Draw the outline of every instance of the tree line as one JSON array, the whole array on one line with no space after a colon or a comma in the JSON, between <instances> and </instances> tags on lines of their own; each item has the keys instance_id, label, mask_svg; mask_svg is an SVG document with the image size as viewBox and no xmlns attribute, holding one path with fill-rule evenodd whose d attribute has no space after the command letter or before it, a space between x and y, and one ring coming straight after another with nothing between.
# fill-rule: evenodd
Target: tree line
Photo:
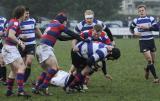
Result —
<instances>
[{"instance_id":1,"label":"tree line","mask_svg":"<svg viewBox=\"0 0 160 101\"><path fill-rule=\"evenodd\" d=\"M83 14L86 9L92 9L95 13L95 15L97 18L105 20L106 19L111 19L117 16L117 13L120 8L120 7L122 0L0 0L0 7L4 9L2 10L0 10L0 15L2 11L5 16L10 17L11 15L12 10L18 5L24 5L30 8L31 14L34 17L39 17L43 16L44 17L53 18L58 12L62 11L66 12L70 19L75 19L80 20L78 19L83 19Z\"/></svg>"}]
</instances>

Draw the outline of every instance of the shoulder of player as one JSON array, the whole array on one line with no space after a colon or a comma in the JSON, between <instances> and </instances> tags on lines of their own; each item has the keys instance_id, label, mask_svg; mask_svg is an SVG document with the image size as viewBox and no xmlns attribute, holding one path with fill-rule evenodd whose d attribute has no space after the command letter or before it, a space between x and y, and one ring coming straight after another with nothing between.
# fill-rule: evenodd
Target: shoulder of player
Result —
<instances>
[{"instance_id":1,"label":"shoulder of player","mask_svg":"<svg viewBox=\"0 0 160 101\"><path fill-rule=\"evenodd\" d=\"M10 19L9 24L8 22L9 26L14 26L12 25L18 26L19 25L19 21L16 19Z\"/></svg>"},{"instance_id":2,"label":"shoulder of player","mask_svg":"<svg viewBox=\"0 0 160 101\"><path fill-rule=\"evenodd\" d=\"M31 21L35 22L37 21L33 18L29 18L25 21Z\"/></svg>"},{"instance_id":3,"label":"shoulder of player","mask_svg":"<svg viewBox=\"0 0 160 101\"><path fill-rule=\"evenodd\" d=\"M0 20L2 20L6 21L7 19L4 17L0 16Z\"/></svg>"}]
</instances>

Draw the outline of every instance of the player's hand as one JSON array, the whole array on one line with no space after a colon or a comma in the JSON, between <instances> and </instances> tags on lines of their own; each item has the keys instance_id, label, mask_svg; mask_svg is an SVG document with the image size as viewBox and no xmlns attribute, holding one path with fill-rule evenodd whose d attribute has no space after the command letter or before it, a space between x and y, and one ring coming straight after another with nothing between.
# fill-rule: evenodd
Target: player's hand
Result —
<instances>
[{"instance_id":1,"label":"player's hand","mask_svg":"<svg viewBox=\"0 0 160 101\"><path fill-rule=\"evenodd\" d=\"M25 41L29 38L26 36L21 36L20 39L24 41Z\"/></svg>"},{"instance_id":2,"label":"player's hand","mask_svg":"<svg viewBox=\"0 0 160 101\"><path fill-rule=\"evenodd\" d=\"M80 51L79 50L79 48L77 47L73 47L73 51L76 52Z\"/></svg>"},{"instance_id":3,"label":"player's hand","mask_svg":"<svg viewBox=\"0 0 160 101\"><path fill-rule=\"evenodd\" d=\"M112 76L108 74L105 75L106 79L112 80Z\"/></svg>"},{"instance_id":4,"label":"player's hand","mask_svg":"<svg viewBox=\"0 0 160 101\"><path fill-rule=\"evenodd\" d=\"M23 41L19 40L18 43L19 46L24 50L25 49L25 45Z\"/></svg>"},{"instance_id":5,"label":"player's hand","mask_svg":"<svg viewBox=\"0 0 160 101\"><path fill-rule=\"evenodd\" d=\"M141 35L141 33L137 32L133 34L135 35L133 36L140 37Z\"/></svg>"},{"instance_id":6,"label":"player's hand","mask_svg":"<svg viewBox=\"0 0 160 101\"><path fill-rule=\"evenodd\" d=\"M145 29L149 29L149 26L145 25L139 25L138 28Z\"/></svg>"}]
</instances>

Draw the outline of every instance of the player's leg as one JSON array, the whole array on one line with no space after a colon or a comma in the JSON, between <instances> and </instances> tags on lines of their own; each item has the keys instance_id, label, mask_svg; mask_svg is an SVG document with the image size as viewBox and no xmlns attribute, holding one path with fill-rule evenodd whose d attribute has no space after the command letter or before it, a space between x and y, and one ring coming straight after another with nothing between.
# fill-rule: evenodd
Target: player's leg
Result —
<instances>
[{"instance_id":1,"label":"player's leg","mask_svg":"<svg viewBox=\"0 0 160 101\"><path fill-rule=\"evenodd\" d=\"M50 81L55 74L56 74L58 70L58 66L57 61L55 57L56 56L51 56L46 60L44 61L48 68L47 67L46 75L44 79L42 84L39 86L39 90L41 94L46 95L51 95L53 94L49 93L47 89L48 89L48 84L49 86Z\"/></svg>"},{"instance_id":2,"label":"player's leg","mask_svg":"<svg viewBox=\"0 0 160 101\"><path fill-rule=\"evenodd\" d=\"M26 83L31 73L31 68L32 62L34 58L34 56L32 55L28 55L27 54L25 63L27 67L25 71L24 83L25 81Z\"/></svg>"},{"instance_id":3,"label":"player's leg","mask_svg":"<svg viewBox=\"0 0 160 101\"><path fill-rule=\"evenodd\" d=\"M26 50L25 54L26 52L25 57L25 63L26 67L24 80L25 83L28 79L31 73L31 66L34 58L35 52L35 45L33 44L32 45L28 45L26 46Z\"/></svg>"},{"instance_id":4,"label":"player's leg","mask_svg":"<svg viewBox=\"0 0 160 101\"><path fill-rule=\"evenodd\" d=\"M16 73L16 80L18 88L18 96L25 96L29 97L31 95L26 94L26 92L24 90L24 74L26 67L22 58L19 58L17 59L13 62L11 63L12 67L16 68L17 72Z\"/></svg>"},{"instance_id":5,"label":"player's leg","mask_svg":"<svg viewBox=\"0 0 160 101\"><path fill-rule=\"evenodd\" d=\"M147 67L146 69L150 71L152 74L155 80L159 79L158 78L158 76L156 74L155 68L153 63L152 58L150 51L145 52L143 53L145 58L147 61L148 62Z\"/></svg>"},{"instance_id":6,"label":"player's leg","mask_svg":"<svg viewBox=\"0 0 160 101\"><path fill-rule=\"evenodd\" d=\"M6 76L7 70L5 65L4 64L3 58L1 52L0 54L0 80L5 86L6 84Z\"/></svg>"},{"instance_id":7,"label":"player's leg","mask_svg":"<svg viewBox=\"0 0 160 101\"><path fill-rule=\"evenodd\" d=\"M46 76L43 82L40 86L40 88L47 88L50 81L52 77L56 74L58 70L58 66L57 61L55 57L56 56L50 56L46 61L45 59L45 63L48 67Z\"/></svg>"},{"instance_id":8,"label":"player's leg","mask_svg":"<svg viewBox=\"0 0 160 101\"><path fill-rule=\"evenodd\" d=\"M10 67L11 65L11 70L8 77L7 82L7 89L6 96L12 96L14 94L13 91L14 82L16 77L16 68L14 68L11 64Z\"/></svg>"},{"instance_id":9,"label":"player's leg","mask_svg":"<svg viewBox=\"0 0 160 101\"><path fill-rule=\"evenodd\" d=\"M73 74L72 72L64 88L64 90L68 87L69 87L72 82L75 78L75 74L78 72L75 72L76 71L82 67L81 64L82 66L85 61L86 60L81 57L75 52L74 53L72 49L71 53L72 65L73 65L72 69L74 66L74 70Z\"/></svg>"},{"instance_id":10,"label":"player's leg","mask_svg":"<svg viewBox=\"0 0 160 101\"><path fill-rule=\"evenodd\" d=\"M151 40L150 45L150 52L152 59L152 64L153 64L151 68L153 73L155 74L153 75L156 75L156 71L154 63L156 55L156 48L154 40ZM156 77L153 82L155 83L159 83L159 81L158 77Z\"/></svg>"},{"instance_id":11,"label":"player's leg","mask_svg":"<svg viewBox=\"0 0 160 101\"><path fill-rule=\"evenodd\" d=\"M0 80L5 86L6 84L6 78L7 70L5 64L4 66L4 62L2 54L2 49L3 45L1 41L0 46Z\"/></svg>"},{"instance_id":12,"label":"player's leg","mask_svg":"<svg viewBox=\"0 0 160 101\"><path fill-rule=\"evenodd\" d=\"M143 54L147 62L147 65L149 61L152 61L148 59L150 59L150 52L149 52L145 54L144 53L148 51L149 49L148 50L148 45L146 41L147 40L139 40L139 42L140 52L143 53ZM145 74L145 79L148 79L149 77L150 70L148 65L144 68ZM148 55L149 53L149 57ZM146 55L146 56L145 57L145 55Z\"/></svg>"}]
</instances>

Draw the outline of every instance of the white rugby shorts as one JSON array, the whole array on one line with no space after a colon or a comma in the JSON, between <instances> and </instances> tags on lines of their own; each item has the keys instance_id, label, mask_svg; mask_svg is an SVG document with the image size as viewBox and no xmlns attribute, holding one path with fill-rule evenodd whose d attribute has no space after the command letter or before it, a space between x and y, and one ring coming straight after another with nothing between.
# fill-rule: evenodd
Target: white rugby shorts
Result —
<instances>
[{"instance_id":1,"label":"white rugby shorts","mask_svg":"<svg viewBox=\"0 0 160 101\"><path fill-rule=\"evenodd\" d=\"M36 54L38 58L39 63L41 63L45 61L46 60L51 56L57 61L57 60L53 52L53 48L50 46L43 44L39 45L36 49Z\"/></svg>"},{"instance_id":2,"label":"white rugby shorts","mask_svg":"<svg viewBox=\"0 0 160 101\"><path fill-rule=\"evenodd\" d=\"M16 46L6 45L4 45L2 49L2 54L5 64L9 64L13 62L18 59L22 58Z\"/></svg>"}]
</instances>

